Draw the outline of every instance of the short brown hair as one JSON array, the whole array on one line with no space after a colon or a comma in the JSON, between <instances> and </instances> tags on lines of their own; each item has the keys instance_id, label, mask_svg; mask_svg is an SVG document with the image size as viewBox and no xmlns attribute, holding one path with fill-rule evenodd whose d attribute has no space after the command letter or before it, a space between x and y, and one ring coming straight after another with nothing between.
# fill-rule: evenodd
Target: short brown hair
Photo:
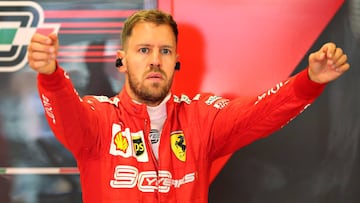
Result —
<instances>
[{"instance_id":1,"label":"short brown hair","mask_svg":"<svg viewBox=\"0 0 360 203\"><path fill-rule=\"evenodd\" d=\"M176 42L177 44L178 38L178 31L177 24L174 20L172 16L169 14L156 9L152 9L148 10L141 10L136 12L127 18L127 20L125 21L122 33L121 38L123 49L126 49L126 43L129 36L131 36L132 32L133 29L136 24L140 22L149 22L154 23L157 25L161 25L163 24L170 25L173 31L175 36Z\"/></svg>"}]
</instances>

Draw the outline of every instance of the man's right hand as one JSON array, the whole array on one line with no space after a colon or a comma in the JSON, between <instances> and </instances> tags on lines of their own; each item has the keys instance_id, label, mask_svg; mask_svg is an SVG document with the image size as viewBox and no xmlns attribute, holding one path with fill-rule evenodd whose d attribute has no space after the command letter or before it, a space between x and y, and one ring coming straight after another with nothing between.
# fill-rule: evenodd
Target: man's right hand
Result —
<instances>
[{"instance_id":1,"label":"man's right hand","mask_svg":"<svg viewBox=\"0 0 360 203\"><path fill-rule=\"evenodd\" d=\"M56 59L58 52L59 43L57 34L53 33L47 36L37 33L35 33L31 39L30 43L28 47L28 60L30 67L39 73L44 74L52 74L56 69L56 63L55 59Z\"/></svg>"}]
</instances>

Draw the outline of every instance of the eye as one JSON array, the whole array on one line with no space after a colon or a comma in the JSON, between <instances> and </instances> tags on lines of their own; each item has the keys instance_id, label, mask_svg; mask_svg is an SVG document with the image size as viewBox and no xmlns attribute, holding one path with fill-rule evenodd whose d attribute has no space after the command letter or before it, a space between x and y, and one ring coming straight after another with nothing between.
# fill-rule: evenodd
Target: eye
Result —
<instances>
[{"instance_id":1,"label":"eye","mask_svg":"<svg viewBox=\"0 0 360 203\"><path fill-rule=\"evenodd\" d=\"M149 53L149 48L148 48L142 47L144 48L140 48L139 51L139 52L144 54Z\"/></svg>"},{"instance_id":2,"label":"eye","mask_svg":"<svg viewBox=\"0 0 360 203\"><path fill-rule=\"evenodd\" d=\"M161 53L165 55L167 55L171 53L171 50L169 49L161 49Z\"/></svg>"}]
</instances>

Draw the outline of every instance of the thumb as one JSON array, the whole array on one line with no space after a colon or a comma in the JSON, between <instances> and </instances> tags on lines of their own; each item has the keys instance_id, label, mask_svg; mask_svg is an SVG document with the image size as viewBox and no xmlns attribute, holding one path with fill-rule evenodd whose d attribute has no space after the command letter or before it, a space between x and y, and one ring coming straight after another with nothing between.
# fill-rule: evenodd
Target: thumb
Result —
<instances>
[{"instance_id":1,"label":"thumb","mask_svg":"<svg viewBox=\"0 0 360 203\"><path fill-rule=\"evenodd\" d=\"M320 62L325 59L326 54L326 50L322 49L314 53L310 54L309 58L309 62L311 63Z\"/></svg>"},{"instance_id":2,"label":"thumb","mask_svg":"<svg viewBox=\"0 0 360 203\"><path fill-rule=\"evenodd\" d=\"M317 53L316 56L317 54L316 59L319 61L321 61L325 59L328 54L329 50L329 46L331 45L328 44L324 44L326 45L323 45Z\"/></svg>"},{"instance_id":3,"label":"thumb","mask_svg":"<svg viewBox=\"0 0 360 203\"><path fill-rule=\"evenodd\" d=\"M58 37L57 33L54 32L48 35L48 36L52 41L52 42L55 46L58 42Z\"/></svg>"}]
</instances>

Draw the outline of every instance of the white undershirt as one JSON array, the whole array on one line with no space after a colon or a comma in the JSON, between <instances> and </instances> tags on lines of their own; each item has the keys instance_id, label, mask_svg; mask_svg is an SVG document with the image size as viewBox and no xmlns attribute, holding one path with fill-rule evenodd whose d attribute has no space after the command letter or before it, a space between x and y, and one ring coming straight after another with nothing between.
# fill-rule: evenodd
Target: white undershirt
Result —
<instances>
[{"instance_id":1,"label":"white undershirt","mask_svg":"<svg viewBox=\"0 0 360 203\"><path fill-rule=\"evenodd\" d=\"M149 138L154 156L158 161L159 155L159 149L160 137L163 127L165 121L167 117L166 106L167 101L170 99L170 93L159 105L154 107L148 106L147 107L147 111L149 115L150 119L151 132L150 133L148 138Z\"/></svg>"}]
</instances>

